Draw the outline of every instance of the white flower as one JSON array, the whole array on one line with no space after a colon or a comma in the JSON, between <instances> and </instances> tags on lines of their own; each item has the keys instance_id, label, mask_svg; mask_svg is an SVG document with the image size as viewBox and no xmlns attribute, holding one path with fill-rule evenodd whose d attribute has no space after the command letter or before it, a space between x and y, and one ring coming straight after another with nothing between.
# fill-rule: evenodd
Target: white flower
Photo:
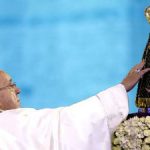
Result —
<instances>
[{"instance_id":1,"label":"white flower","mask_svg":"<svg viewBox=\"0 0 150 150\"><path fill-rule=\"evenodd\" d=\"M114 145L118 145L120 142L119 138L114 138L113 143Z\"/></svg>"},{"instance_id":2,"label":"white flower","mask_svg":"<svg viewBox=\"0 0 150 150\"><path fill-rule=\"evenodd\" d=\"M150 144L150 137L146 137L148 138L145 138L144 142Z\"/></svg>"},{"instance_id":3,"label":"white flower","mask_svg":"<svg viewBox=\"0 0 150 150\"><path fill-rule=\"evenodd\" d=\"M145 118L145 122L148 127L150 127L150 116L148 116Z\"/></svg>"},{"instance_id":4,"label":"white flower","mask_svg":"<svg viewBox=\"0 0 150 150\"><path fill-rule=\"evenodd\" d=\"M150 150L150 146L145 144L145 145L142 146L142 150Z\"/></svg>"},{"instance_id":5,"label":"white flower","mask_svg":"<svg viewBox=\"0 0 150 150\"><path fill-rule=\"evenodd\" d=\"M145 123L145 117L138 118L140 119L140 122Z\"/></svg>"},{"instance_id":6,"label":"white flower","mask_svg":"<svg viewBox=\"0 0 150 150\"><path fill-rule=\"evenodd\" d=\"M112 150L150 150L150 116L146 116L148 117L140 117L142 118L135 117L131 118L127 120L126 120L119 125L114 134L114 136Z\"/></svg>"},{"instance_id":7,"label":"white flower","mask_svg":"<svg viewBox=\"0 0 150 150\"><path fill-rule=\"evenodd\" d=\"M114 150L121 150L121 147L119 146L115 146L111 149Z\"/></svg>"},{"instance_id":8,"label":"white flower","mask_svg":"<svg viewBox=\"0 0 150 150\"><path fill-rule=\"evenodd\" d=\"M144 130L144 136L150 136L150 130Z\"/></svg>"}]
</instances>

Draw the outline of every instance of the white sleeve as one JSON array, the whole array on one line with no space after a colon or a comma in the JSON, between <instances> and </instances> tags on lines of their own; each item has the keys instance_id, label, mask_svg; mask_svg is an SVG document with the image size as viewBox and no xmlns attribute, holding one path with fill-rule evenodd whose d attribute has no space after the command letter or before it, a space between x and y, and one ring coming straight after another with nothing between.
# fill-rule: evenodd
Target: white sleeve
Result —
<instances>
[{"instance_id":1,"label":"white sleeve","mask_svg":"<svg viewBox=\"0 0 150 150\"><path fill-rule=\"evenodd\" d=\"M75 118L77 118L81 121L85 121L86 120L90 122L90 119L93 119L93 121L95 121L94 119L101 121L105 118L107 120L107 124L110 130L110 132L113 132L120 123L125 119L128 114L129 110L128 103L128 98L127 93L125 87L121 84L117 84L119 85L114 86L103 91L99 93L95 96L93 96L85 100L70 106L64 109L64 112L66 109L66 111L71 114L69 115L71 118L71 115L76 116L76 115L79 116Z\"/></svg>"},{"instance_id":2,"label":"white sleeve","mask_svg":"<svg viewBox=\"0 0 150 150\"><path fill-rule=\"evenodd\" d=\"M125 118L128 113L128 101L126 92L123 86L123 85L118 84L120 85L115 86L85 100L75 104L68 107L64 107L60 112L59 121L60 122L59 127L59 137L60 145L62 145L62 150L74 150L78 149L85 150L100 150L98 149L106 150L110 150L111 148L111 133L121 121ZM69 143L68 141L69 138Z\"/></svg>"},{"instance_id":3,"label":"white sleeve","mask_svg":"<svg viewBox=\"0 0 150 150\"><path fill-rule=\"evenodd\" d=\"M104 111L106 114L108 121L108 125L110 129L111 132L120 124L123 119L125 119L128 114L129 110L128 103L128 98L127 93L125 87L121 84L119 84L117 85L97 94L98 99L99 99L103 106Z\"/></svg>"}]
</instances>

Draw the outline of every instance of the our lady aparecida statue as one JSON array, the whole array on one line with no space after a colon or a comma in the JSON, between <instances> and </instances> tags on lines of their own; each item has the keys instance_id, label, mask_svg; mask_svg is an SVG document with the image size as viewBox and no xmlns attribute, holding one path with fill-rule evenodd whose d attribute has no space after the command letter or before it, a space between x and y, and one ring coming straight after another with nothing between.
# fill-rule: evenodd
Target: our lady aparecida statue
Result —
<instances>
[{"instance_id":1,"label":"our lady aparecida statue","mask_svg":"<svg viewBox=\"0 0 150 150\"><path fill-rule=\"evenodd\" d=\"M136 105L138 108L138 113L133 113L129 114L127 118L118 126L114 133L112 137L112 150L150 150L150 72L148 72L139 80L136 98ZM142 59L144 59L145 63L144 68L150 68L150 34L146 45ZM145 9L145 15L149 23L150 23L150 6ZM136 69L137 73L141 71Z\"/></svg>"},{"instance_id":2,"label":"our lady aparecida statue","mask_svg":"<svg viewBox=\"0 0 150 150\"><path fill-rule=\"evenodd\" d=\"M149 72L145 74L140 80L138 84L138 86L136 98L136 105L139 109L138 108L138 113L141 113L150 114L150 72ZM145 61L145 65L144 68L150 68L150 34L148 40L148 41L145 48L143 56L142 60L143 59ZM145 15L148 22L150 23L150 6L145 9Z\"/></svg>"}]
</instances>

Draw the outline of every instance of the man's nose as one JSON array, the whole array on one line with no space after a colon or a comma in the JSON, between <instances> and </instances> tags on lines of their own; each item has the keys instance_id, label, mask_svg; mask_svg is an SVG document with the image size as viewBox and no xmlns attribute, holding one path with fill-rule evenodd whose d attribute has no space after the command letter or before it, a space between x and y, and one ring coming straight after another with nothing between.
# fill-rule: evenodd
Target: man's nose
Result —
<instances>
[{"instance_id":1,"label":"man's nose","mask_svg":"<svg viewBox=\"0 0 150 150\"><path fill-rule=\"evenodd\" d=\"M15 90L16 94L19 94L21 92L20 88L16 87L15 86Z\"/></svg>"}]
</instances>

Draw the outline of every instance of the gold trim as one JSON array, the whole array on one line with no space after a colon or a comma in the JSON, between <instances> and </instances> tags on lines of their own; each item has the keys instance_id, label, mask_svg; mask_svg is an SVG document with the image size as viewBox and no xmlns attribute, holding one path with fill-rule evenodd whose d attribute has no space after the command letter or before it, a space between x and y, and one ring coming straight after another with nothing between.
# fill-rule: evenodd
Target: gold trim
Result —
<instances>
[{"instance_id":1,"label":"gold trim","mask_svg":"<svg viewBox=\"0 0 150 150\"><path fill-rule=\"evenodd\" d=\"M149 24L150 22L150 6L149 6L145 9L144 13L146 18Z\"/></svg>"},{"instance_id":2,"label":"gold trim","mask_svg":"<svg viewBox=\"0 0 150 150\"><path fill-rule=\"evenodd\" d=\"M150 98L137 98L136 101L136 106L140 108L146 108L150 107Z\"/></svg>"}]
</instances>

